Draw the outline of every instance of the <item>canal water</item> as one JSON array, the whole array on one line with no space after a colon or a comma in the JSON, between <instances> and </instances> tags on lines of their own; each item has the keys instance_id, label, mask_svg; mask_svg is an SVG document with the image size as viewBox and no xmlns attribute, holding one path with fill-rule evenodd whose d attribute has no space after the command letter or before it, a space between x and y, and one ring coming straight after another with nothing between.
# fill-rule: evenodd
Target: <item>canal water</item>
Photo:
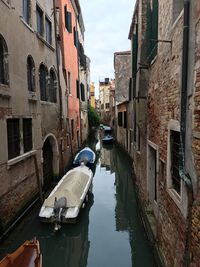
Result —
<instances>
[{"instance_id":1,"label":"canal water","mask_svg":"<svg viewBox=\"0 0 200 267\"><path fill-rule=\"evenodd\" d=\"M139 214L136 199L131 168L131 162L127 155L116 146L110 147L102 147L101 143L97 139L91 141L90 146L95 150L97 157L93 181L93 193L90 195L88 204L82 209L77 223L64 225L61 230L55 233L52 225L41 223L38 217L39 209L39 205L34 208L0 246L0 259L4 255L14 250L22 244L25 240L29 240L35 237L40 241L43 263L43 267L84 267L88 266L93 267L154 267L156 266L150 245L147 239Z\"/></svg>"}]
</instances>

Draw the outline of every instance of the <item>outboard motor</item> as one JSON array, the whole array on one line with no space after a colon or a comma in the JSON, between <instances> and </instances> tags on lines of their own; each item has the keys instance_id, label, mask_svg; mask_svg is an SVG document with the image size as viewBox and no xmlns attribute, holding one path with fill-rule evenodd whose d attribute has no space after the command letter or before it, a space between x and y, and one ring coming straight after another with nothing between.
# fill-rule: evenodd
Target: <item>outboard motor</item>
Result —
<instances>
[{"instance_id":1,"label":"outboard motor","mask_svg":"<svg viewBox=\"0 0 200 267\"><path fill-rule=\"evenodd\" d=\"M57 200L57 198L55 198L54 207L54 216L55 220L54 231L56 231L60 229L62 227L57 223L61 222L61 215L64 209L65 210L67 207L67 201L66 197L62 197Z\"/></svg>"}]
</instances>

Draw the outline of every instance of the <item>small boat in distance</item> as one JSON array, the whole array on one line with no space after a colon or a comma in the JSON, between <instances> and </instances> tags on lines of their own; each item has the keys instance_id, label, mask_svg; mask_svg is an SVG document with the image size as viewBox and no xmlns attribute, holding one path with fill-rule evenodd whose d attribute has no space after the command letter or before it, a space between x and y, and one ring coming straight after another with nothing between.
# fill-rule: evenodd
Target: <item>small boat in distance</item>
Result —
<instances>
[{"instance_id":1,"label":"small boat in distance","mask_svg":"<svg viewBox=\"0 0 200 267\"><path fill-rule=\"evenodd\" d=\"M102 139L102 143L107 144L112 144L114 140L114 138L110 135L109 134L107 135L103 138Z\"/></svg>"},{"instance_id":2,"label":"small boat in distance","mask_svg":"<svg viewBox=\"0 0 200 267\"><path fill-rule=\"evenodd\" d=\"M40 211L39 216L44 222L48 222L56 224L54 230L58 230L60 227L59 223L75 222L77 218L80 211L81 207L84 207L85 203L83 202L87 201L89 190L91 189L93 174L91 170L82 163L81 166L75 168L67 172L52 191L49 196L44 202L42 206Z\"/></svg>"},{"instance_id":3,"label":"small boat in distance","mask_svg":"<svg viewBox=\"0 0 200 267\"><path fill-rule=\"evenodd\" d=\"M83 149L78 153L77 154L74 159L73 164L74 167L80 166L82 162L89 168L92 168L94 164L96 156L92 149L88 148L90 147L86 147Z\"/></svg>"},{"instance_id":4,"label":"small boat in distance","mask_svg":"<svg viewBox=\"0 0 200 267\"><path fill-rule=\"evenodd\" d=\"M3 258L0 262L0 267L42 267L42 257L40 252L40 248L39 241L35 239L34 239L30 241L25 241L23 245L20 246L17 250L10 254L9 254Z\"/></svg>"}]
</instances>

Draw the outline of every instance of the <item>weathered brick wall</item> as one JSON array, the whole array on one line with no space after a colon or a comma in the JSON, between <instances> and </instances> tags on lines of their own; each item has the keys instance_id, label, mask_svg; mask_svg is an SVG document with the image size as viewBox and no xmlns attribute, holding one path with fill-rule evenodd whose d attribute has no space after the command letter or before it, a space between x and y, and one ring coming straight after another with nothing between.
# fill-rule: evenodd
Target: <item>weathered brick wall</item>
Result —
<instances>
[{"instance_id":1,"label":"weathered brick wall","mask_svg":"<svg viewBox=\"0 0 200 267\"><path fill-rule=\"evenodd\" d=\"M0 217L4 227L8 223L15 218L15 217L21 210L36 194L39 190L38 189L37 180L35 172L34 162L32 157L11 166L7 171L7 164L1 165L0 168L0 194L1 192L0 199Z\"/></svg>"},{"instance_id":2,"label":"weathered brick wall","mask_svg":"<svg viewBox=\"0 0 200 267\"><path fill-rule=\"evenodd\" d=\"M158 53L154 63L151 66L149 72L149 83L148 106L148 139L152 142L159 146L159 160L162 160L165 169L164 172L164 177L158 176L158 191L159 196L158 205L159 212L158 221L158 238L161 249L167 262L168 266L183 266L183 261L185 245L185 241L186 221L182 213L169 194L167 188L167 174L166 176L167 161L168 124L171 119L180 121L180 102L181 80L182 43L183 35L183 15L173 26L171 23L172 5L172 1L161 0L159 3L159 39L164 40L172 40L172 46L168 43L159 43Z\"/></svg>"},{"instance_id":3,"label":"weathered brick wall","mask_svg":"<svg viewBox=\"0 0 200 267\"><path fill-rule=\"evenodd\" d=\"M195 36L196 36L195 59L195 65L194 86L194 94L193 117L193 132L195 133L193 136L192 149L197 176L200 177L200 2L197 0L195 2L196 22L195 26L196 28L196 32ZM200 195L199 180L198 183L197 193L195 196L192 213L192 218L191 249L191 262L192 260L191 266L196 267L200 265Z\"/></svg>"}]
</instances>

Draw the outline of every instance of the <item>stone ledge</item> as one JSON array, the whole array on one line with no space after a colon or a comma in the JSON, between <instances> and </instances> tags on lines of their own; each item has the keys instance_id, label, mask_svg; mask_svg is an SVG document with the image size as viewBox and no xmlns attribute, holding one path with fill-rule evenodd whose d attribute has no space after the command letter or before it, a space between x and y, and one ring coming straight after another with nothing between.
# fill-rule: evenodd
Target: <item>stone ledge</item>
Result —
<instances>
[{"instance_id":1,"label":"stone ledge","mask_svg":"<svg viewBox=\"0 0 200 267\"><path fill-rule=\"evenodd\" d=\"M12 166L18 163L19 162L23 161L24 160L29 157L31 157L31 156L36 154L37 150L33 150L31 151L30 151L24 154L12 159L7 161L7 169L8 169Z\"/></svg>"}]
</instances>

